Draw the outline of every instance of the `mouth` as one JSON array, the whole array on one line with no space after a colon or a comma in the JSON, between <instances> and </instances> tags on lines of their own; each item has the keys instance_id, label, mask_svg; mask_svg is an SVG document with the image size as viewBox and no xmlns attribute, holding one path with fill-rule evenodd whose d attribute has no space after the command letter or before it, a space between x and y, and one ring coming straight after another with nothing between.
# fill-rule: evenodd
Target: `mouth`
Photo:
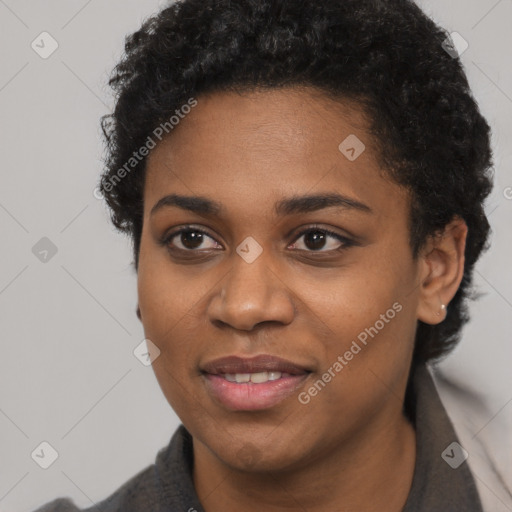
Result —
<instances>
[{"instance_id":1,"label":"mouth","mask_svg":"<svg viewBox=\"0 0 512 512\"><path fill-rule=\"evenodd\" d=\"M277 373L295 375L301 375L310 371L309 369L304 366L279 357L264 354L249 358L245 358L237 356L230 356L218 359L205 363L200 369L205 373L216 375L237 375L244 374Z\"/></svg>"},{"instance_id":2,"label":"mouth","mask_svg":"<svg viewBox=\"0 0 512 512\"><path fill-rule=\"evenodd\" d=\"M267 355L261 355L251 358L245 358L234 356L218 359L204 364L201 369L207 391L214 400L228 410L239 410L251 411L268 409L277 405L298 390L312 372L304 366L278 357Z\"/></svg>"}]
</instances>

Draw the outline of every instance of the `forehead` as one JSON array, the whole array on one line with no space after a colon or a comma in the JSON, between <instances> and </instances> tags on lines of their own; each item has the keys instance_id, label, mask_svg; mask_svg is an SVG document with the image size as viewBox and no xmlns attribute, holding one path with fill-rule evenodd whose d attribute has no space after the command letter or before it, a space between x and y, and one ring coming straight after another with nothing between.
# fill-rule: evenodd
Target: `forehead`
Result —
<instances>
[{"instance_id":1,"label":"forehead","mask_svg":"<svg viewBox=\"0 0 512 512\"><path fill-rule=\"evenodd\" d=\"M230 203L254 201L258 190L265 196L257 199L279 198L286 191L292 194L322 191L337 191L365 202L362 197L373 202L386 200L385 193L399 193L398 186L390 182L379 166L377 148L369 132L369 123L364 113L354 102L333 100L318 90L307 88L282 88L242 93L218 92L196 98L199 103L149 155L146 170L145 203L150 208L162 194L176 192L214 197L221 202Z\"/></svg>"},{"instance_id":2,"label":"forehead","mask_svg":"<svg viewBox=\"0 0 512 512\"><path fill-rule=\"evenodd\" d=\"M239 93L223 91L200 96L196 107L184 117L159 146L171 148L176 151L179 146L196 144L209 145L210 153L221 154L229 150L251 151L258 154L259 159L287 153L288 158L294 155L298 159L323 147L319 145L320 140L333 135L335 141L341 142L347 134L356 133L363 134L367 149L374 144L368 133L368 123L362 110L355 102L347 100L338 101L329 97L322 91L308 87L297 87L261 90Z\"/></svg>"}]
</instances>

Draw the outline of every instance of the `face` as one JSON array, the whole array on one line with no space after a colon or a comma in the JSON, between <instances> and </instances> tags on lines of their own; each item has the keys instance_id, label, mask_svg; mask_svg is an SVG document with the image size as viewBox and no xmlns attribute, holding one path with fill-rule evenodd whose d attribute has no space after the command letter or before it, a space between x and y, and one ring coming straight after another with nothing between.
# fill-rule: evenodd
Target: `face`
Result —
<instances>
[{"instance_id":1,"label":"face","mask_svg":"<svg viewBox=\"0 0 512 512\"><path fill-rule=\"evenodd\" d=\"M146 337L161 350L152 367L166 398L192 436L229 467L277 470L301 466L343 444L354 443L365 432L401 420L402 398L410 365L417 318L419 270L408 243L409 195L385 176L378 164L377 152L363 115L357 106L333 101L314 89L286 89L238 94L223 92L197 98L198 104L152 152L148 158L144 197L144 215L138 273L139 306ZM237 359L217 360L234 355Z\"/></svg>"}]
</instances>

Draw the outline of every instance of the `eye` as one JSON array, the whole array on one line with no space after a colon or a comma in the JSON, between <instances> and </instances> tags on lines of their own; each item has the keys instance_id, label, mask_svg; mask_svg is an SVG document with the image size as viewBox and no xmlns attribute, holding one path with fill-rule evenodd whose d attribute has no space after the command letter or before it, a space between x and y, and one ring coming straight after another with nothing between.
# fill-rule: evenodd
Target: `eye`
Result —
<instances>
[{"instance_id":1,"label":"eye","mask_svg":"<svg viewBox=\"0 0 512 512\"><path fill-rule=\"evenodd\" d=\"M301 232L296 240L304 239L304 241L300 243L296 241L291 247L302 251L313 252L328 252L342 249L355 245L353 241L339 234L324 228L318 227L311 227Z\"/></svg>"},{"instance_id":2,"label":"eye","mask_svg":"<svg viewBox=\"0 0 512 512\"><path fill-rule=\"evenodd\" d=\"M342 235L322 227L314 226L300 232L294 243L289 248L307 252L318 252L327 253L333 251L340 251L355 244L352 240ZM171 251L192 253L201 251L218 250L224 248L216 240L203 230L190 226L185 226L164 236L161 240L160 243ZM301 238L305 238L303 242L299 242Z\"/></svg>"},{"instance_id":3,"label":"eye","mask_svg":"<svg viewBox=\"0 0 512 512\"><path fill-rule=\"evenodd\" d=\"M193 227L185 227L164 236L161 243L171 249L175 249L179 251L185 251L192 252L196 250L208 250L221 248L223 247L204 231Z\"/></svg>"}]
</instances>

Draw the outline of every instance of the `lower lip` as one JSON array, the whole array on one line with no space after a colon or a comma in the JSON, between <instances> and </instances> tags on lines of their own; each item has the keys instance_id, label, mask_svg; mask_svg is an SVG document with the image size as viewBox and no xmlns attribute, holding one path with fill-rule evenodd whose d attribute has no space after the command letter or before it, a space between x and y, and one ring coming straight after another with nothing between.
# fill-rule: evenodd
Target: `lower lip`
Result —
<instances>
[{"instance_id":1,"label":"lower lip","mask_svg":"<svg viewBox=\"0 0 512 512\"><path fill-rule=\"evenodd\" d=\"M268 409L276 405L296 392L303 384L308 377L309 373L298 375L291 375L272 381L268 381L264 383L236 383L230 382L218 375L208 374L204 374L206 386L211 395L227 408L231 410L243 410L247 411Z\"/></svg>"}]
</instances>

